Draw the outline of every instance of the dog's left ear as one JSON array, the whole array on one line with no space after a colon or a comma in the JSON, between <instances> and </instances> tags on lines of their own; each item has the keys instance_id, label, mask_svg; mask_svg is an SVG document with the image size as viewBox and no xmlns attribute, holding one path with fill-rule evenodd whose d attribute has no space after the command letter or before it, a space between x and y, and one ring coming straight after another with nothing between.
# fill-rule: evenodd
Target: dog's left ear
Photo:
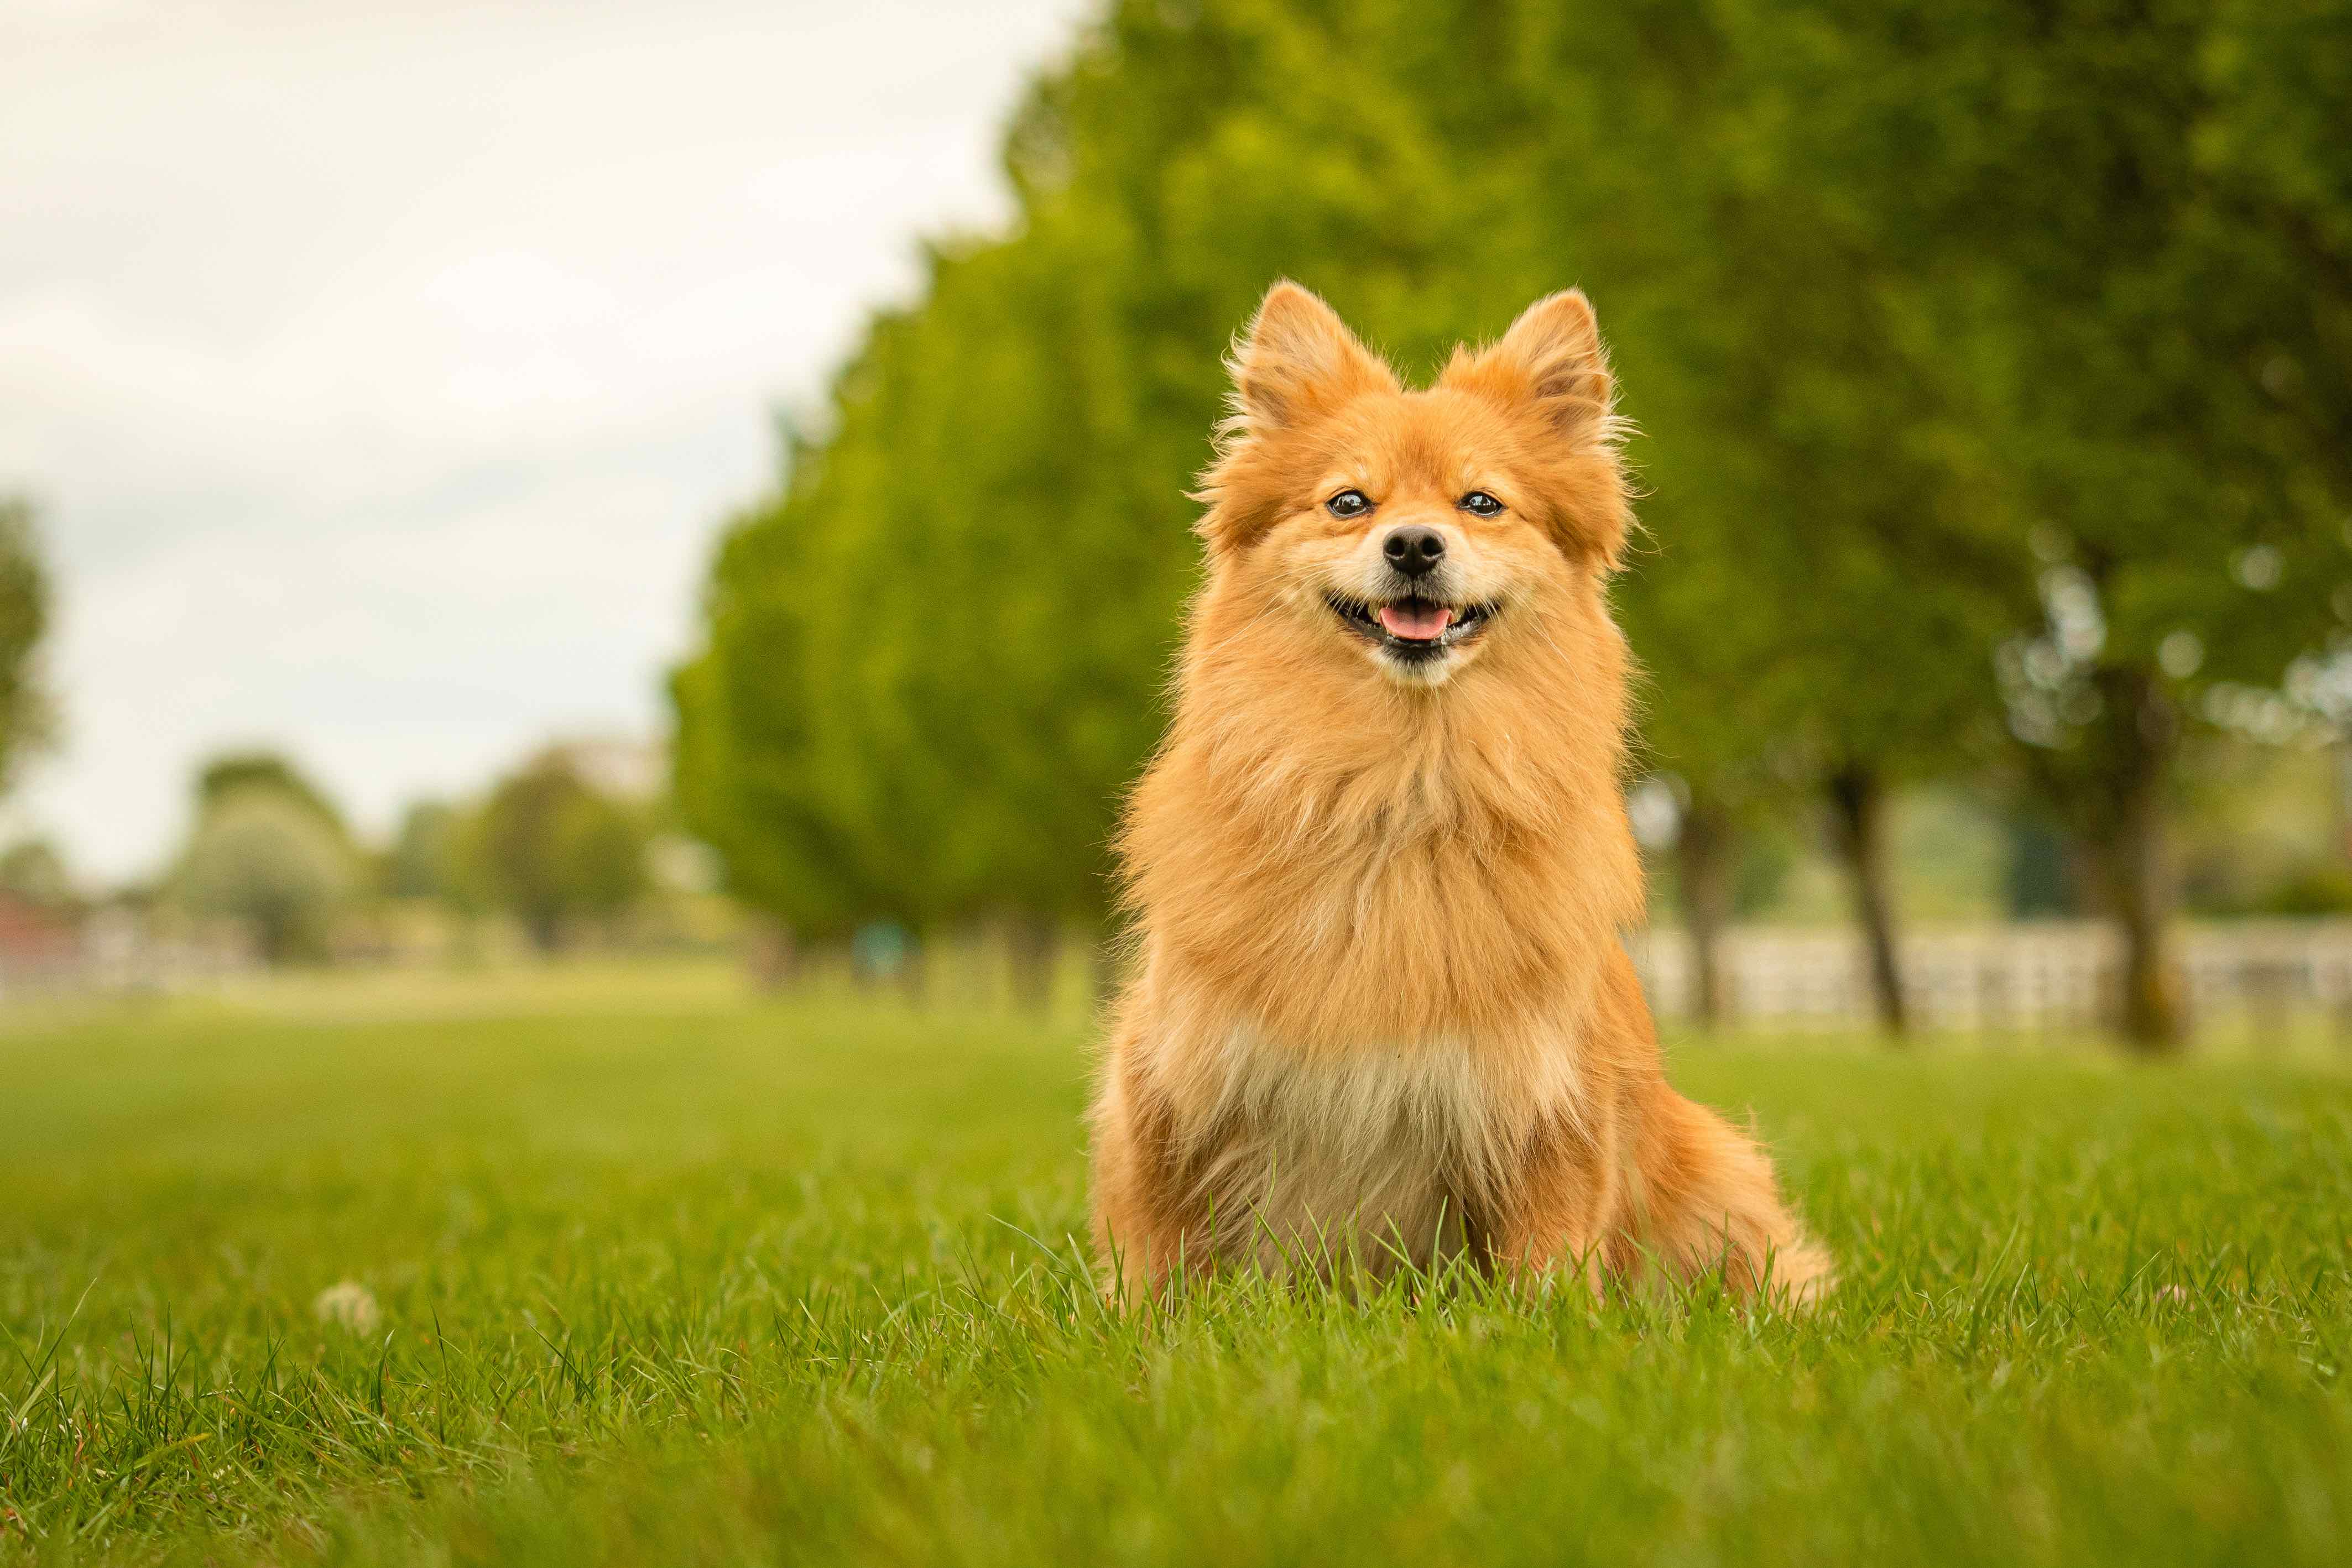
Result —
<instances>
[{"instance_id":1,"label":"dog's left ear","mask_svg":"<svg viewBox=\"0 0 2352 1568\"><path fill-rule=\"evenodd\" d=\"M1580 289L1572 288L1543 298L1524 310L1500 341L1473 361L1470 369L1491 392L1532 401L1562 435L1581 444L1606 444L1614 439L1613 384L1592 306Z\"/></svg>"},{"instance_id":2,"label":"dog's left ear","mask_svg":"<svg viewBox=\"0 0 2352 1568\"><path fill-rule=\"evenodd\" d=\"M1631 523L1630 505L1618 451L1624 427L1613 412L1615 387L1591 304L1581 290L1572 288L1544 298L1525 309L1500 340L1479 353L1458 351L1441 382L1513 410L1533 409L1549 434L1547 489L1552 533L1571 556L1594 559L1605 569L1614 569Z\"/></svg>"}]
</instances>

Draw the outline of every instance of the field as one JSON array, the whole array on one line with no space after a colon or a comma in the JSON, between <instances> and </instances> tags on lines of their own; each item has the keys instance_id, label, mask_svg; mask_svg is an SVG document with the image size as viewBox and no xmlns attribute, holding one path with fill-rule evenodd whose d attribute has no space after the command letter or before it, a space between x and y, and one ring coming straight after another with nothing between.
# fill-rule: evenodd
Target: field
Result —
<instances>
[{"instance_id":1,"label":"field","mask_svg":"<svg viewBox=\"0 0 2352 1568\"><path fill-rule=\"evenodd\" d=\"M1834 1304L1811 1319L1501 1292L1456 1278L1363 1301L1233 1284L1126 1321L1104 1313L1082 1274L1084 1030L844 998L755 1003L714 971L480 984L314 982L236 999L15 1020L0 1050L0 1562L1218 1563L1569 1561L1675 1563L2342 1562L2352 1550L2352 1080L2326 1062L2125 1067L2085 1051L1683 1044L1675 1071L1694 1094L1754 1114L1846 1275Z\"/></svg>"}]
</instances>

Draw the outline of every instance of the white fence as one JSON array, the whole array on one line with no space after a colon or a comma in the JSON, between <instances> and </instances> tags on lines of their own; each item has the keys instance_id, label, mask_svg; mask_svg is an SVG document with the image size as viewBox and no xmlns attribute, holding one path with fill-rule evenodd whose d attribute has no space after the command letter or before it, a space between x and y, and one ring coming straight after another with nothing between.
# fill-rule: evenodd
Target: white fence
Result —
<instances>
[{"instance_id":1,"label":"white fence","mask_svg":"<svg viewBox=\"0 0 2352 1568\"><path fill-rule=\"evenodd\" d=\"M1916 931L1901 944L1908 1016L1924 1030L1994 1032L2086 1031L2113 1020L2120 994L2121 950L2112 927L2095 922L2042 922ZM2192 1023L2201 1029L2243 1023L2262 1037L2317 1019L2352 1041L2352 919L2245 921L2183 925L2176 942ZM1865 954L1858 936L1846 928L1742 927L1723 939L1731 1025L1773 1030L1842 1030L1870 1027L1876 1018ZM39 995L170 991L200 987L252 970L256 960L238 944L158 931L126 911L109 909L85 921L73 949L27 963L0 952L0 1003ZM1664 1019L1687 1018L1692 990L1690 945L1681 928L1666 924L1629 934L1626 939L1654 1010Z\"/></svg>"},{"instance_id":2,"label":"white fence","mask_svg":"<svg viewBox=\"0 0 2352 1568\"><path fill-rule=\"evenodd\" d=\"M1901 966L1909 1016L1922 1029L2026 1030L2090 1029L2115 1017L2120 993L2121 947L2111 926L2091 922L2041 922L1916 933L1901 943ZM2181 929L2176 945L2192 1020L2242 1018L2266 1024L2318 1009L2352 1020L2352 919L2196 924ZM1748 1026L1799 1030L1864 1027L1875 1018L1866 956L1858 936L1847 930L1747 927L1729 932L1723 944L1732 1022ZM1627 938L1654 1009L1664 1017L1687 1017L1692 990L1690 946L1683 931L1655 925Z\"/></svg>"},{"instance_id":3,"label":"white fence","mask_svg":"<svg viewBox=\"0 0 2352 1568\"><path fill-rule=\"evenodd\" d=\"M67 946L26 954L0 950L0 1002L58 995L133 994L186 989L253 969L256 961L247 946L219 936L159 932L147 921L127 910L108 907L85 917Z\"/></svg>"}]
</instances>

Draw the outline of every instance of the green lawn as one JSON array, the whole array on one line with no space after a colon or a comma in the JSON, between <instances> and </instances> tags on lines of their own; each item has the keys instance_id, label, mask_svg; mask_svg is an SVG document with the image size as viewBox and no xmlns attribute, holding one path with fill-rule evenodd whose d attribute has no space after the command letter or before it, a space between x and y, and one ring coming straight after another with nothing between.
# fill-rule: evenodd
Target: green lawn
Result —
<instances>
[{"instance_id":1,"label":"green lawn","mask_svg":"<svg viewBox=\"0 0 2352 1568\"><path fill-rule=\"evenodd\" d=\"M2352 1078L2260 1063L2131 1069L2081 1057L1689 1045L1677 1078L1713 1103L1752 1110L1847 1282L1814 1319L1500 1296L1465 1282L1362 1302L1227 1286L1154 1318L1107 1321L1079 1273L1085 1042L1077 1030L835 1002L749 1004L715 977L578 987L352 986L7 1027L0 1056L0 1560L584 1563L2341 1563L2352 1550ZM349 1279L381 1304L372 1333L320 1321L313 1298Z\"/></svg>"}]
</instances>

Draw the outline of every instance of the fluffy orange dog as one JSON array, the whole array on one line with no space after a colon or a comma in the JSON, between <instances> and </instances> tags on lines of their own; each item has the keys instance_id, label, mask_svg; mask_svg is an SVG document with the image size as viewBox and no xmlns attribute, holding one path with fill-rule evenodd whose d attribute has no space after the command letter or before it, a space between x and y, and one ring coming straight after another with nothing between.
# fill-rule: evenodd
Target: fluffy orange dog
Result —
<instances>
[{"instance_id":1,"label":"fluffy orange dog","mask_svg":"<svg viewBox=\"0 0 2352 1568\"><path fill-rule=\"evenodd\" d=\"M1234 414L1202 487L1209 576L1192 609L1173 727L1131 801L1120 842L1142 964L1119 1001L1095 1116L1096 1237L1121 1295L1133 1300L1181 1270L1425 1266L1460 1256L1490 1271L1575 1271L1595 1289L1663 1270L1683 1280L1717 1272L1735 1291L1808 1299L1828 1286L1829 1266L1778 1198L1769 1161L1748 1137L1667 1086L1644 999L1618 934L1642 916L1643 876L1622 802L1628 656L1603 595L1630 524L1609 371L1590 304L1573 290L1536 303L1493 348L1458 353L1433 388L1408 392L1314 294L1276 284L1234 353Z\"/></svg>"}]
</instances>

